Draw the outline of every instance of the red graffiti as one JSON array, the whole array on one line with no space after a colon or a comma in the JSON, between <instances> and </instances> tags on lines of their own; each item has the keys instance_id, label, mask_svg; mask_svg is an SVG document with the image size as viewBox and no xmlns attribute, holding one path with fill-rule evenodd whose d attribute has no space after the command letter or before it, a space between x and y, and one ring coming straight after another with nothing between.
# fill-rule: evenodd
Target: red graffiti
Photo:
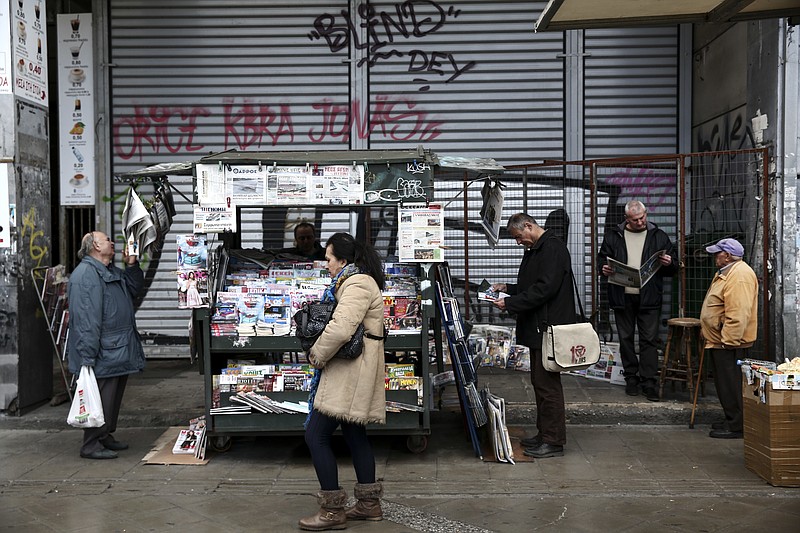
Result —
<instances>
[{"instance_id":1,"label":"red graffiti","mask_svg":"<svg viewBox=\"0 0 800 533\"><path fill-rule=\"evenodd\" d=\"M251 103L247 98L238 110L233 110L234 98L225 98L223 102L225 139L224 144L226 151L232 143L241 151L254 145L258 147L262 146L265 134L270 138L272 146L276 146L283 135L288 136L287 142L292 143L294 139L294 132L290 109L288 105L281 105L278 113L269 105Z\"/></svg>"},{"instance_id":2,"label":"red graffiti","mask_svg":"<svg viewBox=\"0 0 800 533\"><path fill-rule=\"evenodd\" d=\"M349 142L352 127L354 126L359 139L369 139L377 129L382 137L396 141L406 141L416 138L418 142L432 141L440 135L443 122L429 121L427 112L415 109L416 103L407 99L390 100L388 96L377 96L371 113L355 99L349 106L333 104L329 98L311 107L322 111L322 130L318 133L310 128L308 136L312 143L322 143L326 137L340 138L342 142Z\"/></svg>"},{"instance_id":3,"label":"red graffiti","mask_svg":"<svg viewBox=\"0 0 800 533\"><path fill-rule=\"evenodd\" d=\"M148 108L134 106L134 117L125 117L115 120L113 128L114 148L116 154L123 160L131 159L134 155L138 155L141 161L143 150L147 146L155 153L160 153L162 147L171 153L202 151L204 146L194 144L194 136L197 129L197 117L210 116L210 111L205 108L194 108L152 106ZM123 145L121 141L124 132L130 140L130 144Z\"/></svg>"},{"instance_id":4,"label":"red graffiti","mask_svg":"<svg viewBox=\"0 0 800 533\"><path fill-rule=\"evenodd\" d=\"M321 114L314 122L320 127L308 127L307 136L311 143L333 142L348 143L352 134L363 140L376 136L393 141L429 142L441 135L443 123L431 119L428 112L418 108L416 103L406 97L392 97L381 94L369 107L356 100L344 105L334 103L328 97L310 107ZM215 126L199 120L213 115L209 108L190 108L162 106L134 106L134 114L116 119L113 126L114 152L120 159L127 160L137 157L141 161L145 151L157 154L165 150L170 153L208 151L205 144L196 144L195 138L212 138ZM245 100L237 106L234 98L225 98L222 103L223 139L224 151L233 148L241 150L266 145L289 145L295 142L293 112L289 104L274 106Z\"/></svg>"}]
</instances>

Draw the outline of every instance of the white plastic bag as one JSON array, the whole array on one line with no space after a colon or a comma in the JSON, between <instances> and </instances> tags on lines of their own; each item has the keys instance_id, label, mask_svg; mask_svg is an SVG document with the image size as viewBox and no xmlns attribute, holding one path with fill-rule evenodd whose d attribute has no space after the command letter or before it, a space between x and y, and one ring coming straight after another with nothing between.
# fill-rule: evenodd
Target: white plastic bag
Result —
<instances>
[{"instance_id":1,"label":"white plastic bag","mask_svg":"<svg viewBox=\"0 0 800 533\"><path fill-rule=\"evenodd\" d=\"M92 366L82 366L77 382L77 386L70 410L67 419L67 423L74 427L83 428L100 427L105 424L101 398Z\"/></svg>"}]
</instances>

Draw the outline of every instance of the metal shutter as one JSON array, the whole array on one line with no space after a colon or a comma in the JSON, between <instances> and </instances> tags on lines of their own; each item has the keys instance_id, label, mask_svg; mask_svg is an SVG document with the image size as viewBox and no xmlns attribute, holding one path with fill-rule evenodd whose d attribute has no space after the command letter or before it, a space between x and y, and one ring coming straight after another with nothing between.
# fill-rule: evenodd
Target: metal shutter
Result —
<instances>
[{"instance_id":1,"label":"metal shutter","mask_svg":"<svg viewBox=\"0 0 800 533\"><path fill-rule=\"evenodd\" d=\"M320 134L321 105L348 105L350 69L346 50L335 53L308 37L314 19L325 12L338 13L348 2L224 2L204 0L144 1L111 0L109 9L111 58L113 172L119 173L162 162L184 161L227 149L275 150L348 149L347 137ZM137 314L138 326L145 339L148 356L185 356L189 311L177 310L175 235L191 233L191 205L176 194L178 213L167 239L153 284ZM274 235L264 235L263 226L278 217L289 220L294 216L269 211L245 218L242 234L244 247L275 246ZM191 177L179 176L170 179L187 197L192 198ZM125 192L126 184L113 184L115 195ZM146 198L151 188L145 183L137 189ZM114 203L114 213L121 213L122 206Z\"/></svg>"},{"instance_id":2,"label":"metal shutter","mask_svg":"<svg viewBox=\"0 0 800 533\"><path fill-rule=\"evenodd\" d=\"M678 148L678 27L673 27L651 28L597 29L586 30L584 39L585 57L585 159L676 153Z\"/></svg>"},{"instance_id":3,"label":"metal shutter","mask_svg":"<svg viewBox=\"0 0 800 533\"><path fill-rule=\"evenodd\" d=\"M426 113L420 123L406 121L394 136L400 139L408 134L410 143L417 145L419 124L440 123L433 138L425 141L425 146L440 154L469 157L492 157L502 164L515 164L563 157L563 60L557 56L563 52L563 37L561 32L534 34L532 27L545 2L491 2L471 0L450 4L431 4L417 18L429 17L435 22L444 21L438 29L430 32L430 25L422 27L423 37L405 37L392 30L393 40L377 49L377 53L390 54L389 58L376 61L369 71L370 100L384 99L398 113ZM398 20L393 1L371 2L375 10L385 13L394 21ZM369 148L389 148L396 145L392 139L372 133ZM461 70L474 61L473 67L448 82L455 72L453 61ZM379 35L386 36L386 32L381 25Z\"/></svg>"}]
</instances>

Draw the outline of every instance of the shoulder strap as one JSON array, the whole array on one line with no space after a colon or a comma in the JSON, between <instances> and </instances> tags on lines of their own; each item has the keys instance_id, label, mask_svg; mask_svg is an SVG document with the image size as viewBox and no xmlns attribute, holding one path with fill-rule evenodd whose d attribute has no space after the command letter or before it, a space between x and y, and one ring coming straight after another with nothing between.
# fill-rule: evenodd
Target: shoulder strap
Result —
<instances>
[{"instance_id":1,"label":"shoulder strap","mask_svg":"<svg viewBox=\"0 0 800 533\"><path fill-rule=\"evenodd\" d=\"M582 300L579 293L577 284L576 279L573 272L572 274L573 284L578 304L580 312L580 315L583 321L586 322L588 321L586 316L584 310L582 303Z\"/></svg>"}]
</instances>

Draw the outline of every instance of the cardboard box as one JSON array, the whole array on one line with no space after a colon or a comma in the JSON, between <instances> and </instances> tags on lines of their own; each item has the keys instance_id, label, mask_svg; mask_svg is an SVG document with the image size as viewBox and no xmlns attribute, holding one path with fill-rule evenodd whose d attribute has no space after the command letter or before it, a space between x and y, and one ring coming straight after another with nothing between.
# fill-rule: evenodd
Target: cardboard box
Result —
<instances>
[{"instance_id":1,"label":"cardboard box","mask_svg":"<svg viewBox=\"0 0 800 533\"><path fill-rule=\"evenodd\" d=\"M746 467L774 486L789 487L800 487L800 390L782 390L774 388L772 380L767 376L755 371L752 384L743 375L744 454Z\"/></svg>"}]
</instances>

